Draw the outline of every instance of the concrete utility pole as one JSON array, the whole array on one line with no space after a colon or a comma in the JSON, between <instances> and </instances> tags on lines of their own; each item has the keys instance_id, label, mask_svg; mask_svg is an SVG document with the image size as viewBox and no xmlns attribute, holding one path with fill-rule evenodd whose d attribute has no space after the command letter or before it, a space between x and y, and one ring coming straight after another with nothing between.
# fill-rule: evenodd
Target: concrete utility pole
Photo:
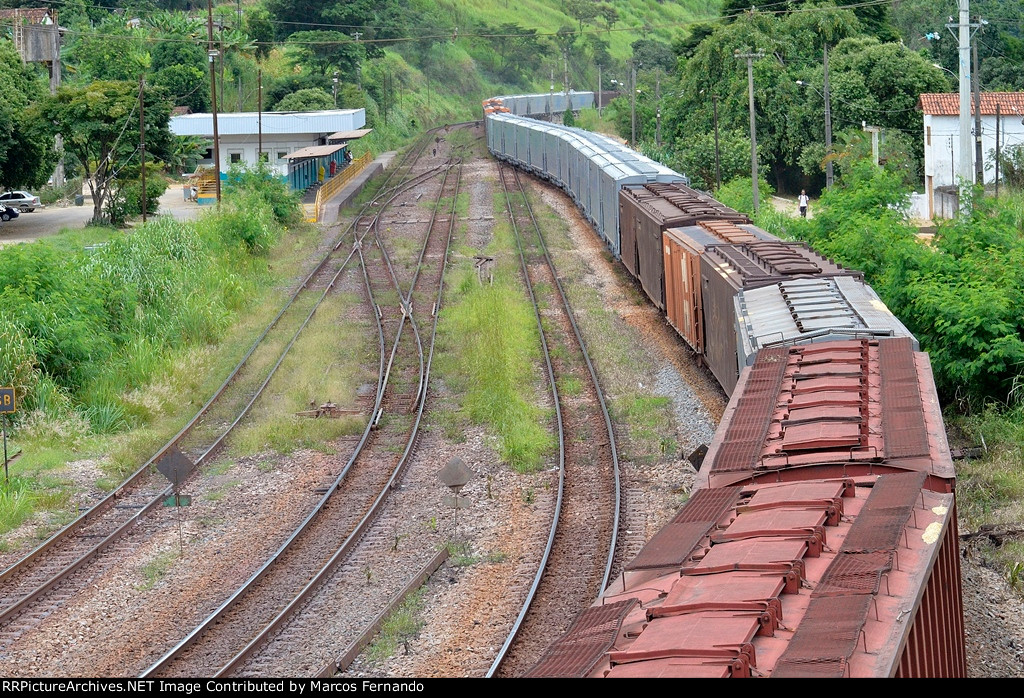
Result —
<instances>
[{"instance_id":1,"label":"concrete utility pole","mask_svg":"<svg viewBox=\"0 0 1024 698\"><path fill-rule=\"evenodd\" d=\"M826 152L826 188L830 190L833 186L834 180L832 154L832 139L830 95L829 69L828 58L828 47L826 43L823 50L824 58L824 69L823 92L825 111L825 130Z\"/></svg>"},{"instance_id":2,"label":"concrete utility pole","mask_svg":"<svg viewBox=\"0 0 1024 698\"><path fill-rule=\"evenodd\" d=\"M866 122L862 121L862 129L866 132L870 132L872 140L872 153L874 165L877 167L879 164L879 135L881 131L881 127L866 124Z\"/></svg>"},{"instance_id":3,"label":"concrete utility pole","mask_svg":"<svg viewBox=\"0 0 1024 698\"><path fill-rule=\"evenodd\" d=\"M360 91L362 93L361 76L362 64L361 60L357 66L357 84ZM352 35L357 44L358 44L363 32L353 32Z\"/></svg>"},{"instance_id":4,"label":"concrete utility pole","mask_svg":"<svg viewBox=\"0 0 1024 698\"><path fill-rule=\"evenodd\" d=\"M982 143L982 126L980 85L977 41L972 44L972 78L974 98L975 125L974 129L975 151L975 183L984 187L984 161Z\"/></svg>"},{"instance_id":5,"label":"concrete utility pole","mask_svg":"<svg viewBox=\"0 0 1024 698\"><path fill-rule=\"evenodd\" d=\"M736 49L734 53L735 58L746 60L748 77L749 116L750 120L751 153L752 189L753 197L753 210L756 215L759 209L758 159L756 147L756 120L754 102L754 92L752 68L753 59L761 59L765 53L759 49L756 53L743 53Z\"/></svg>"},{"instance_id":6,"label":"concrete utility pole","mask_svg":"<svg viewBox=\"0 0 1024 698\"><path fill-rule=\"evenodd\" d=\"M947 28L957 27L958 31L959 69L959 94L960 102L959 117L960 157L958 173L963 180L968 182L972 180L970 117L971 98L970 91L970 41L969 0L958 0L959 14L959 22L955 24L947 24Z\"/></svg>"},{"instance_id":7,"label":"concrete utility pole","mask_svg":"<svg viewBox=\"0 0 1024 698\"><path fill-rule=\"evenodd\" d=\"M602 115L602 66L598 63L599 82L597 100L597 106L600 118Z\"/></svg>"}]
</instances>

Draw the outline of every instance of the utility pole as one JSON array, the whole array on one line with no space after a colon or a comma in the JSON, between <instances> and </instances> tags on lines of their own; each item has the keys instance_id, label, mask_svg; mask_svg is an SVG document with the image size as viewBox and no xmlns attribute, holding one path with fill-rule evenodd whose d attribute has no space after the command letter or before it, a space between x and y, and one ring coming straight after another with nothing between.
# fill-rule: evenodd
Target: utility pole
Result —
<instances>
[{"instance_id":1,"label":"utility pole","mask_svg":"<svg viewBox=\"0 0 1024 698\"><path fill-rule=\"evenodd\" d=\"M999 191L999 177L1000 155L1000 122L1001 120L1000 105L997 101L996 108L995 150L995 198L998 199Z\"/></svg>"},{"instance_id":2,"label":"utility pole","mask_svg":"<svg viewBox=\"0 0 1024 698\"><path fill-rule=\"evenodd\" d=\"M140 145L141 167L141 197L142 219L144 225L146 221L147 198L146 183L145 134L144 101L144 75L140 74L139 85L139 103L140 125Z\"/></svg>"},{"instance_id":3,"label":"utility pole","mask_svg":"<svg viewBox=\"0 0 1024 698\"><path fill-rule=\"evenodd\" d=\"M563 91L567 96L569 91L568 70L567 66L568 48L563 51L563 65L564 75L563 82L564 86Z\"/></svg>"},{"instance_id":4,"label":"utility pole","mask_svg":"<svg viewBox=\"0 0 1024 698\"><path fill-rule=\"evenodd\" d=\"M716 189L721 189L721 184L720 157L719 152L719 140L718 117L718 98L717 94L713 94L712 97L714 112L714 125L715 147L716 186Z\"/></svg>"},{"instance_id":5,"label":"utility pole","mask_svg":"<svg viewBox=\"0 0 1024 698\"><path fill-rule=\"evenodd\" d=\"M661 144L660 131L660 120L661 116L660 99L660 67L656 79L656 103L657 107L656 116L656 144L659 148Z\"/></svg>"},{"instance_id":6,"label":"utility pole","mask_svg":"<svg viewBox=\"0 0 1024 698\"><path fill-rule=\"evenodd\" d=\"M974 98L975 125L974 129L975 149L975 183L984 187L984 162L982 144L982 127L980 86L977 41L972 44L972 78Z\"/></svg>"},{"instance_id":7,"label":"utility pole","mask_svg":"<svg viewBox=\"0 0 1024 698\"><path fill-rule=\"evenodd\" d=\"M599 119L602 115L602 66L598 63L599 82L599 86L597 98L597 106L599 114Z\"/></svg>"},{"instance_id":8,"label":"utility pole","mask_svg":"<svg viewBox=\"0 0 1024 698\"><path fill-rule=\"evenodd\" d=\"M879 135L881 131L881 127L866 124L866 122L862 121L862 129L866 132L871 133L872 145L872 155L874 164L877 168L879 164Z\"/></svg>"},{"instance_id":9,"label":"utility pole","mask_svg":"<svg viewBox=\"0 0 1024 698\"><path fill-rule=\"evenodd\" d=\"M262 142L262 71L261 67L258 71L258 153L257 162L261 161L263 157Z\"/></svg>"},{"instance_id":10,"label":"utility pole","mask_svg":"<svg viewBox=\"0 0 1024 698\"><path fill-rule=\"evenodd\" d=\"M758 159L756 145L756 120L754 102L754 89L752 69L752 63L754 59L759 59L764 56L764 52L760 50L754 53L743 53L736 49L734 53L735 58L746 60L748 77L749 117L750 121L751 151L752 187L753 199L753 209L756 216L759 211Z\"/></svg>"},{"instance_id":11,"label":"utility pole","mask_svg":"<svg viewBox=\"0 0 1024 698\"><path fill-rule=\"evenodd\" d=\"M636 111L635 107L636 93L636 66L630 60L631 74L631 138L630 147L636 149Z\"/></svg>"},{"instance_id":12,"label":"utility pole","mask_svg":"<svg viewBox=\"0 0 1024 698\"><path fill-rule=\"evenodd\" d=\"M955 24L951 23L945 26L951 31L955 26L958 31L959 69L959 122L960 158L958 172L960 177L966 182L970 182L972 178L971 147L970 118L971 97L970 90L970 41L969 0L958 0L959 14L959 22Z\"/></svg>"},{"instance_id":13,"label":"utility pole","mask_svg":"<svg viewBox=\"0 0 1024 698\"><path fill-rule=\"evenodd\" d=\"M824 69L823 93L825 110L825 130L826 152L826 188L830 190L833 186L834 180L832 154L832 132L831 123L830 90L828 55L828 46L826 43L823 50L824 59L823 63Z\"/></svg>"},{"instance_id":14,"label":"utility pole","mask_svg":"<svg viewBox=\"0 0 1024 698\"><path fill-rule=\"evenodd\" d=\"M357 84L360 91L362 93L361 76L361 70L362 62L361 60L357 66ZM352 35L357 44L358 44L363 32L352 32Z\"/></svg>"},{"instance_id":15,"label":"utility pole","mask_svg":"<svg viewBox=\"0 0 1024 698\"><path fill-rule=\"evenodd\" d=\"M553 111L553 102L554 74L554 70L555 69L551 68L550 77L549 98L547 106L547 110L549 117L552 121L554 120Z\"/></svg>"},{"instance_id":16,"label":"utility pole","mask_svg":"<svg viewBox=\"0 0 1024 698\"><path fill-rule=\"evenodd\" d=\"M334 70L332 81L333 79L333 92L334 106L336 109L338 104L337 99L337 94L339 78L338 79L339 72Z\"/></svg>"},{"instance_id":17,"label":"utility pole","mask_svg":"<svg viewBox=\"0 0 1024 698\"><path fill-rule=\"evenodd\" d=\"M217 113L216 71L215 62L218 53L214 48L212 9L212 0L207 0L208 10L208 55L210 70L213 135L213 150L215 169L216 201L219 208L221 198L220 167L219 138L218 130Z\"/></svg>"}]
</instances>

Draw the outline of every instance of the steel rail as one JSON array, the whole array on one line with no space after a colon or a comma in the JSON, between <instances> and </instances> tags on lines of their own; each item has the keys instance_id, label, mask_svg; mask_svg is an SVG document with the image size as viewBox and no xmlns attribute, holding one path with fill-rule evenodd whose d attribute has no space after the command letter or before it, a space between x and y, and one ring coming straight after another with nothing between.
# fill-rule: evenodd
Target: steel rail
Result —
<instances>
[{"instance_id":1,"label":"steel rail","mask_svg":"<svg viewBox=\"0 0 1024 698\"><path fill-rule=\"evenodd\" d=\"M262 578L272 569L280 558L311 525L347 475L364 448L382 412L381 407L389 371L384 370L384 357L385 351L382 319L379 307L374 314L378 329L381 363L378 372L378 388L373 412L355 449L340 473L310 513L299 526L268 560L242 585L237 589L211 614L143 673L141 677L148 677L166 667L202 636L228 610L233 606ZM415 177L409 186L401 185L394 188L375 216L364 234L355 241L354 248L358 252L371 307L377 308L362 252L363 240L371 230L376 237L380 217L385 207L402 193L430 176L435 176L440 168L435 168L429 172ZM392 278L396 281L392 270Z\"/></svg>"},{"instance_id":2,"label":"steel rail","mask_svg":"<svg viewBox=\"0 0 1024 698\"><path fill-rule=\"evenodd\" d=\"M528 274L522 242L504 172L511 172L538 238L538 243L548 266L589 373L597 395L609 441L613 467L615 505L608 552L600 589L606 588L610 577L617 544L617 536L621 514L621 477L614 431L605 399L598 378L573 312L544 239L543 233L530 204L517 169L499 164L499 169L523 267L524 275ZM519 633L542 580L553 548L563 496L565 471L564 462L564 450L560 453L559 476L559 490L556 505L556 512L542 560L523 606L506 640L500 649L486 675L487 679L492 678L502 664ZM526 280L536 311L536 301L528 275ZM559 438L561 452L563 439L560 426ZM557 409L557 390L553 389ZM551 366L548 358L548 369L550 374ZM540 327L540 317L538 312L538 324Z\"/></svg>"},{"instance_id":3,"label":"steel rail","mask_svg":"<svg viewBox=\"0 0 1024 698\"><path fill-rule=\"evenodd\" d=\"M387 483L360 522L321 569L283 610L254 637L247 646L220 669L214 678L221 678L234 672L246 661L272 640L269 636L286 624L348 555L380 513L391 491L405 471L419 434L425 403L424 399L418 403L417 415L404 451ZM458 193L462 164L459 160L448 230L445 246L444 262L438 284L438 300L440 300L444 285L444 274L454 226L456 198ZM409 292L405 297L407 303L411 298L422 267L422 261L429 244L439 204L444 192L444 183L442 183L441 193L435 205L427 235L424 240ZM430 345L430 359L432 359L438 316L435 310ZM428 378L430 363L429 359L421 376L421 384L425 385ZM412 327L416 329L416 322L410 310L408 317ZM423 367L422 345L419 359ZM397 286L397 278L393 278Z\"/></svg>"},{"instance_id":4,"label":"steel rail","mask_svg":"<svg viewBox=\"0 0 1024 698\"><path fill-rule=\"evenodd\" d=\"M505 177L506 167L499 162L499 174L505 194L509 216L515 236L525 283L533 306L544 357L547 374L556 414L558 434L558 483L554 514L545 548L532 583L528 591L524 602L510 632L485 676L491 678L504 660L521 627L538 590L553 548L560 518L565 486L565 457L564 426L557 385L537 300L530 280L523 242L515 217L511 197Z\"/></svg>"},{"instance_id":5,"label":"steel rail","mask_svg":"<svg viewBox=\"0 0 1024 698\"><path fill-rule=\"evenodd\" d=\"M364 205L360 213L339 237L332 249L306 277L238 363L207 401L183 427L148 460L99 502L52 535L45 541L0 573L0 584L21 572L32 562L77 531L86 523L96 518L123 496L128 488L136 484L151 472L151 468L187 435L233 381L255 351L313 279L331 259L332 253L339 248L347 235L355 229L356 223L366 210L372 206L372 201ZM413 151L417 157L424 151L429 140L427 136L441 127L427 132L419 144L419 149L411 149L385 182L385 186L396 174ZM97 552L98 545L87 552L82 558L89 558Z\"/></svg>"},{"instance_id":6,"label":"steel rail","mask_svg":"<svg viewBox=\"0 0 1024 698\"><path fill-rule=\"evenodd\" d=\"M103 500L0 575L0 582L24 571L26 567L79 530L88 522L112 507L115 499L125 496L126 491L150 474L150 466L154 464L182 440L222 395L269 333L291 307L317 274L328 264L347 236L354 231L353 237L357 238L356 224L376 202L372 201L365 204L360 213L339 237L338 241L304 280L217 390L189 422L145 464ZM34 601L58 585L126 534L129 530L173 492L173 487L168 485L132 516L77 558L0 613L0 625L16 616ZM201 464L215 452L256 402L284 360L300 334L327 296L338 277L352 258L354 251L349 253L327 288L289 342L259 388L229 427L196 460L195 465ZM410 152L415 152L414 162L421 155L429 141L429 131ZM404 188L400 184L389 200L393 200ZM401 164L384 183L389 182L401 169ZM373 217L374 223L379 217L379 213Z\"/></svg>"},{"instance_id":7,"label":"steel rail","mask_svg":"<svg viewBox=\"0 0 1024 698\"><path fill-rule=\"evenodd\" d=\"M615 509L612 527L612 537L603 577L600 588L603 592L610 580L621 517L621 475L614 431L609 412L596 369L590 357L573 311L558 275L553 261L547 247L542 230L538 223L521 182L519 170L514 170L516 180L523 192L523 198L537 231L540 244L552 273L557 288L580 348L597 394L609 439L609 443L612 456L615 487Z\"/></svg>"}]
</instances>

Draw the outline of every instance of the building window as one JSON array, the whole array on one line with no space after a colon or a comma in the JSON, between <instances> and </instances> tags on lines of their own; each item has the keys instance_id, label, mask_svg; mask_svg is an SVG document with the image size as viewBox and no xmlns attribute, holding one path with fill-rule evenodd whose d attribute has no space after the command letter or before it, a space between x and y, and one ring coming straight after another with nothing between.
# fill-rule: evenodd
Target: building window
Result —
<instances>
[{"instance_id":1,"label":"building window","mask_svg":"<svg viewBox=\"0 0 1024 698\"><path fill-rule=\"evenodd\" d=\"M259 160L262 162L268 162L269 160L269 153L266 151L261 151L259 154Z\"/></svg>"},{"instance_id":2,"label":"building window","mask_svg":"<svg viewBox=\"0 0 1024 698\"><path fill-rule=\"evenodd\" d=\"M288 154L287 151L278 151L277 154L277 158L278 160L282 160L286 159Z\"/></svg>"},{"instance_id":3,"label":"building window","mask_svg":"<svg viewBox=\"0 0 1024 698\"><path fill-rule=\"evenodd\" d=\"M231 164L240 163L242 160L242 154L238 152L230 152L229 155L229 159Z\"/></svg>"},{"instance_id":4,"label":"building window","mask_svg":"<svg viewBox=\"0 0 1024 698\"><path fill-rule=\"evenodd\" d=\"M930 126L926 128L926 144L927 146L931 146L931 128Z\"/></svg>"}]
</instances>

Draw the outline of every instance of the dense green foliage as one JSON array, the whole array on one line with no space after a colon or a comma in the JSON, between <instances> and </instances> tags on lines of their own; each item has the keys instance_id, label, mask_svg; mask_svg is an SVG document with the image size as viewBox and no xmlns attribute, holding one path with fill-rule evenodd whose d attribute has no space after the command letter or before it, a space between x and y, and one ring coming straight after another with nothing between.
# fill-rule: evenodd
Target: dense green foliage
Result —
<instances>
[{"instance_id":1,"label":"dense green foliage","mask_svg":"<svg viewBox=\"0 0 1024 698\"><path fill-rule=\"evenodd\" d=\"M5 40L0 40L0 85L4 86L4 97L0 102L0 186L7 188L18 186L35 187L45 182L52 172L56 159L52 129L31 105L46 94L46 81L22 63L12 44Z\"/></svg>"},{"instance_id":2,"label":"dense green foliage","mask_svg":"<svg viewBox=\"0 0 1024 698\"><path fill-rule=\"evenodd\" d=\"M87 180L94 202L94 222L109 220L108 197L117 194L122 180L136 178L142 166L137 155L140 141L139 106L139 87L137 83L122 81L97 81L85 85L60 87L56 95L39 102L42 115L64 138L65 152L75 157ZM167 158L173 147L173 139L167 128L170 112L170 103L159 89L151 89L146 92L145 142L149 158Z\"/></svg>"},{"instance_id":3,"label":"dense green foliage","mask_svg":"<svg viewBox=\"0 0 1024 698\"><path fill-rule=\"evenodd\" d=\"M852 167L837 188L822 195L812 219L792 221L787 229L840 263L865 271L867 280L895 314L905 322L930 355L938 387L946 401L958 400L961 407L975 408L992 399L1006 404L1016 387L1024 360L1024 297L1022 219L1019 205L978 198L970 214L940 224L931 244L923 244L905 218L906 194L898 173L863 160Z\"/></svg>"},{"instance_id":4,"label":"dense green foliage","mask_svg":"<svg viewBox=\"0 0 1024 698\"><path fill-rule=\"evenodd\" d=\"M49 241L0 249L0 333L5 349L0 369L18 387L23 408L18 417L28 419L35 410L61 420L72 410L87 418L97 432L121 428L147 418L145 412L125 397L128 392L159 376L165 354L178 348L215 342L248 300L248 288L265 274L254 260L276 242L282 228L270 202L275 200L282 216L291 221L299 217L294 199L280 196L280 181L242 172L227 190L222 208L192 225L162 217L91 250L63 249Z\"/></svg>"}]
</instances>

